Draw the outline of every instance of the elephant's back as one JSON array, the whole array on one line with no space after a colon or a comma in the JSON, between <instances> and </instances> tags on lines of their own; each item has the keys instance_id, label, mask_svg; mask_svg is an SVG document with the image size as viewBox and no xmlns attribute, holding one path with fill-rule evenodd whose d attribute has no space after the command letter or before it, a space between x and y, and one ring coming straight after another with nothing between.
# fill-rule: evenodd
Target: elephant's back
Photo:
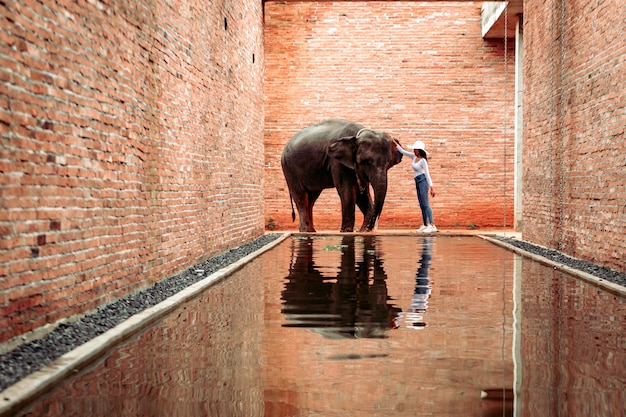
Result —
<instances>
[{"instance_id":1,"label":"elephant's back","mask_svg":"<svg viewBox=\"0 0 626 417\"><path fill-rule=\"evenodd\" d=\"M325 150L331 140L337 138L353 136L364 127L360 124L340 119L331 119L318 123L314 124L305 128L298 132L288 141L283 150L283 158L293 152L317 152Z\"/></svg>"}]
</instances>

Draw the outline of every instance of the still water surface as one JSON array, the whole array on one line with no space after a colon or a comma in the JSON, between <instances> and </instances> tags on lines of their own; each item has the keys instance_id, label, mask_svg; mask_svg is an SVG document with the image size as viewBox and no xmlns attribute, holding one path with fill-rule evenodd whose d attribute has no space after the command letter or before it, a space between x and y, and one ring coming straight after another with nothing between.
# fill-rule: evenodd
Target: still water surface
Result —
<instances>
[{"instance_id":1,"label":"still water surface","mask_svg":"<svg viewBox=\"0 0 626 417\"><path fill-rule=\"evenodd\" d=\"M67 380L19 415L38 416L182 416L321 416L624 416L626 369L625 300L541 264L519 256L476 237L377 236L370 234L334 236L291 237L116 349L84 371Z\"/></svg>"}]
</instances>

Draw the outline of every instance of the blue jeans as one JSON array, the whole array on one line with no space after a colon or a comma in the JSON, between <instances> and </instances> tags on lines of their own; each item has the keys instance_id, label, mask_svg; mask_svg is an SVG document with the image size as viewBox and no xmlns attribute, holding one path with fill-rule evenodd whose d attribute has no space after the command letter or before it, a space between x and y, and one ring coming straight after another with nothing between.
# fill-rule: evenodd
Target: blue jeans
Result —
<instances>
[{"instance_id":1,"label":"blue jeans","mask_svg":"<svg viewBox=\"0 0 626 417\"><path fill-rule=\"evenodd\" d=\"M423 224L426 225L434 224L432 210L429 204L428 194L429 186L426 178L424 174L420 174L414 178L416 186L416 190L419 203L422 214L423 220Z\"/></svg>"}]
</instances>

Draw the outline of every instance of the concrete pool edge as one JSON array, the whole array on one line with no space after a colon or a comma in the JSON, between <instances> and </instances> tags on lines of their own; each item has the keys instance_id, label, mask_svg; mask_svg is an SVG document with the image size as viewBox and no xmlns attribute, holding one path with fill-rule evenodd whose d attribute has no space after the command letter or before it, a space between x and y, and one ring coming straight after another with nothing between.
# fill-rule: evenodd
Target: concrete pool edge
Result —
<instances>
[{"instance_id":1,"label":"concrete pool edge","mask_svg":"<svg viewBox=\"0 0 626 417\"><path fill-rule=\"evenodd\" d=\"M545 265L551 266L578 278L590 284L603 289L608 292L614 295L626 298L626 288L620 285L569 266L563 263L554 261L537 254L532 253L500 240L484 235L477 235L482 238L494 244L505 248L515 253L532 259Z\"/></svg>"},{"instance_id":2,"label":"concrete pool edge","mask_svg":"<svg viewBox=\"0 0 626 417\"><path fill-rule=\"evenodd\" d=\"M242 258L202 279L161 302L130 317L118 325L63 355L44 367L23 378L0 393L0 417L10 416L22 409L55 386L59 382L69 375L79 372L104 355L111 349L149 326L176 308L238 270L255 258L279 244L289 237L292 233L286 232L276 239Z\"/></svg>"}]
</instances>

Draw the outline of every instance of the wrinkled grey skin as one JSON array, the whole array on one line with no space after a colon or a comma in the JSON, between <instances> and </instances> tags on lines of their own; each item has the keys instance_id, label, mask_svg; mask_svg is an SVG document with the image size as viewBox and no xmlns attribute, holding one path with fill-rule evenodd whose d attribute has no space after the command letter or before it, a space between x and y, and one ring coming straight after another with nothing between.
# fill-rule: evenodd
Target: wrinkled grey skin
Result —
<instances>
[{"instance_id":1,"label":"wrinkled grey skin","mask_svg":"<svg viewBox=\"0 0 626 417\"><path fill-rule=\"evenodd\" d=\"M402 155L396 148L392 138L388 134L367 129L359 124L337 119L332 119L308 127L294 135L286 145L282 153L281 164L292 200L296 205L299 216L299 231L304 232L315 232L312 209L315 202L323 190L329 188L336 188L341 201L342 220L341 232L350 232L354 231L355 215L355 204L365 216L360 231L372 231L382 210L387 190L387 170L401 161ZM370 194L370 184L373 190L374 200ZM295 221L295 216L292 203L292 215Z\"/></svg>"}]
</instances>

